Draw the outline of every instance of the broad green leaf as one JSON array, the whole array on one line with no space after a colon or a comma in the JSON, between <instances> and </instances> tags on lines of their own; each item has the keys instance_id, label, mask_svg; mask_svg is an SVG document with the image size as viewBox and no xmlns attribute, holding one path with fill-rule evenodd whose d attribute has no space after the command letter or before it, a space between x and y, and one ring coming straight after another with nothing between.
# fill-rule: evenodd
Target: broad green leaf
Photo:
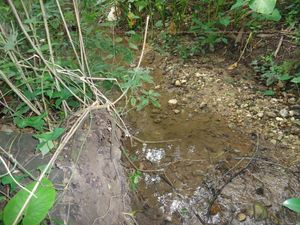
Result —
<instances>
[{"instance_id":1,"label":"broad green leaf","mask_svg":"<svg viewBox=\"0 0 300 225\"><path fill-rule=\"evenodd\" d=\"M281 75L283 76L279 76L278 79L278 80L283 81L290 80L292 77L288 75Z\"/></svg>"},{"instance_id":2,"label":"broad green leaf","mask_svg":"<svg viewBox=\"0 0 300 225\"><path fill-rule=\"evenodd\" d=\"M249 4L249 6L253 11L264 14L271 14L274 10L276 4L276 0L251 0Z\"/></svg>"},{"instance_id":3,"label":"broad green leaf","mask_svg":"<svg viewBox=\"0 0 300 225\"><path fill-rule=\"evenodd\" d=\"M48 212L53 205L55 200L56 192L51 181L50 181L45 178L44 177L40 184L35 193L36 197L33 196L23 214L23 218L22 225L38 225L46 217ZM30 193L24 190L20 190L8 203L5 207L3 213L3 220L5 225L11 225L14 221L25 202ZM37 182L32 182L25 187L29 190L32 190L36 183Z\"/></svg>"},{"instance_id":4,"label":"broad green leaf","mask_svg":"<svg viewBox=\"0 0 300 225\"><path fill-rule=\"evenodd\" d=\"M220 24L226 27L230 24L230 17L228 16L224 16L226 17L222 16L219 20Z\"/></svg>"},{"instance_id":5,"label":"broad green leaf","mask_svg":"<svg viewBox=\"0 0 300 225\"><path fill-rule=\"evenodd\" d=\"M55 128L53 131L40 134L34 135L32 136L39 139L48 140L55 140L59 138L64 132L64 128Z\"/></svg>"},{"instance_id":6,"label":"broad green leaf","mask_svg":"<svg viewBox=\"0 0 300 225\"><path fill-rule=\"evenodd\" d=\"M51 141L44 141L41 139L39 139L40 143L38 144L36 148L41 152L43 156L47 154L49 152L54 148L54 143Z\"/></svg>"},{"instance_id":7,"label":"broad green leaf","mask_svg":"<svg viewBox=\"0 0 300 225\"><path fill-rule=\"evenodd\" d=\"M295 212L300 213L300 198L292 198L288 199L283 202L283 206L284 206Z\"/></svg>"},{"instance_id":8,"label":"broad green leaf","mask_svg":"<svg viewBox=\"0 0 300 225\"><path fill-rule=\"evenodd\" d=\"M131 49L138 50L138 46L136 45L131 42L129 42L129 46Z\"/></svg>"},{"instance_id":9,"label":"broad green leaf","mask_svg":"<svg viewBox=\"0 0 300 225\"><path fill-rule=\"evenodd\" d=\"M42 154L45 155L54 148L54 144L53 141L57 139L63 134L64 130L63 128L55 128L53 131L44 133L42 134L33 135L33 137L37 138L39 140L39 144L37 146L37 150L41 151Z\"/></svg>"},{"instance_id":10,"label":"broad green leaf","mask_svg":"<svg viewBox=\"0 0 300 225\"><path fill-rule=\"evenodd\" d=\"M45 122L44 119L44 117L47 115L44 113L38 116L34 116L27 118L23 119L19 117L15 118L14 121L19 128L31 127L36 129L37 130L42 130Z\"/></svg>"},{"instance_id":11,"label":"broad green leaf","mask_svg":"<svg viewBox=\"0 0 300 225\"><path fill-rule=\"evenodd\" d=\"M237 0L235 4L231 6L230 10L235 10L233 9L239 8L249 2L246 0Z\"/></svg>"},{"instance_id":12,"label":"broad green leaf","mask_svg":"<svg viewBox=\"0 0 300 225\"><path fill-rule=\"evenodd\" d=\"M10 190L11 192L15 191L15 190L17 186L17 185L10 175L7 175L1 178L1 183L4 185L9 185L11 190ZM13 176L16 181L21 182L23 178L24 179L26 176L24 175L20 175L22 176Z\"/></svg>"},{"instance_id":13,"label":"broad green leaf","mask_svg":"<svg viewBox=\"0 0 300 225\"><path fill-rule=\"evenodd\" d=\"M272 90L266 90L261 93L267 96L274 96L275 94L276 93Z\"/></svg>"},{"instance_id":14,"label":"broad green leaf","mask_svg":"<svg viewBox=\"0 0 300 225\"><path fill-rule=\"evenodd\" d=\"M278 9L274 9L272 13L273 14L267 15L265 13L264 17L265 19L270 20L277 22L280 21L281 17L281 15Z\"/></svg>"},{"instance_id":15,"label":"broad green leaf","mask_svg":"<svg viewBox=\"0 0 300 225\"><path fill-rule=\"evenodd\" d=\"M300 76L294 78L290 81L297 84L299 84L300 82Z\"/></svg>"}]
</instances>

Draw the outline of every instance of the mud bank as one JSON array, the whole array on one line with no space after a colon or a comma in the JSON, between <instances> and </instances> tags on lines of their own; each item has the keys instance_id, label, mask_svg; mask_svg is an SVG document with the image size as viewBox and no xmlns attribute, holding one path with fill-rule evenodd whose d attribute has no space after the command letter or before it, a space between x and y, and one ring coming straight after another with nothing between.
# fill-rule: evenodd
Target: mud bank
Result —
<instances>
[{"instance_id":1,"label":"mud bank","mask_svg":"<svg viewBox=\"0 0 300 225\"><path fill-rule=\"evenodd\" d=\"M98 111L91 114L89 118L82 124L57 160L54 167L49 175L57 190L57 200L54 207L49 214L51 224L93 225L106 224L112 225L131 224L131 218L126 216L131 210L126 181L126 176L120 162L121 155L120 146L121 133L115 125L114 121L106 111ZM27 169L37 176L38 172L37 167L44 165L50 160L51 153L42 158L41 154L34 154L37 141L33 139L31 134L24 134L13 132L6 127L0 134L1 146L5 149L9 148L13 156Z\"/></svg>"}]
</instances>

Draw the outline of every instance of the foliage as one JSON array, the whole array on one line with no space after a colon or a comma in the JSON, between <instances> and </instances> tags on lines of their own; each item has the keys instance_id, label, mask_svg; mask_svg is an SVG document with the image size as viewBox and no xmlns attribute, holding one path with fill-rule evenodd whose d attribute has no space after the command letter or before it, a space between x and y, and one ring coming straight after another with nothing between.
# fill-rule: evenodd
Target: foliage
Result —
<instances>
[{"instance_id":1,"label":"foliage","mask_svg":"<svg viewBox=\"0 0 300 225\"><path fill-rule=\"evenodd\" d=\"M24 212L22 220L22 224L27 225L36 225L40 223L46 216L49 210L52 206L55 200L56 192L53 186L52 182L44 178L35 193L36 197L32 197L25 211ZM3 220L5 225L11 225L15 220L20 210L27 198L29 194L26 190L20 190L8 203L5 207L3 213ZM32 182L25 187L29 190L32 190L36 183L37 182Z\"/></svg>"},{"instance_id":2,"label":"foliage","mask_svg":"<svg viewBox=\"0 0 300 225\"><path fill-rule=\"evenodd\" d=\"M296 84L300 83L300 66L298 62L296 61L285 61L281 64L277 64L274 60L273 57L268 55L269 56L266 56L262 57L260 61L256 60L253 61L251 65L256 72L259 73L263 80L266 80L266 85L269 86L280 81L281 82L288 82Z\"/></svg>"},{"instance_id":3,"label":"foliage","mask_svg":"<svg viewBox=\"0 0 300 225\"><path fill-rule=\"evenodd\" d=\"M137 188L138 184L141 179L142 175L141 171L137 170L136 170L130 174L129 177L130 188L135 191Z\"/></svg>"},{"instance_id":4,"label":"foliage","mask_svg":"<svg viewBox=\"0 0 300 225\"><path fill-rule=\"evenodd\" d=\"M295 212L300 213L300 198L292 198L285 200L283 203L284 206Z\"/></svg>"}]
</instances>

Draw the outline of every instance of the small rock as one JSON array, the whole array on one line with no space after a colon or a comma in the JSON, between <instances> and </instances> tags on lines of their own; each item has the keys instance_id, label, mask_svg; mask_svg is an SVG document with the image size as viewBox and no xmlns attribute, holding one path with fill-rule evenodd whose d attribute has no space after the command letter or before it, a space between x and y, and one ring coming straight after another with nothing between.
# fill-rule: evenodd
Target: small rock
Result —
<instances>
[{"instance_id":1,"label":"small rock","mask_svg":"<svg viewBox=\"0 0 300 225\"><path fill-rule=\"evenodd\" d=\"M282 109L281 111L280 109L279 115L280 113L281 117L285 118L288 117L289 113L287 109Z\"/></svg>"},{"instance_id":2,"label":"small rock","mask_svg":"<svg viewBox=\"0 0 300 225\"><path fill-rule=\"evenodd\" d=\"M273 138L270 142L274 145L276 145L277 141L274 139Z\"/></svg>"},{"instance_id":3,"label":"small rock","mask_svg":"<svg viewBox=\"0 0 300 225\"><path fill-rule=\"evenodd\" d=\"M181 80L182 85L183 84L187 83L187 80L183 79L185 80Z\"/></svg>"},{"instance_id":4,"label":"small rock","mask_svg":"<svg viewBox=\"0 0 300 225\"><path fill-rule=\"evenodd\" d=\"M293 97L288 99L288 103L292 104L296 103L296 98Z\"/></svg>"},{"instance_id":5,"label":"small rock","mask_svg":"<svg viewBox=\"0 0 300 225\"><path fill-rule=\"evenodd\" d=\"M180 86L181 84L182 83L178 80L175 81L175 86Z\"/></svg>"},{"instance_id":6,"label":"small rock","mask_svg":"<svg viewBox=\"0 0 300 225\"><path fill-rule=\"evenodd\" d=\"M241 222L245 221L247 216L245 216L247 215L243 213L239 213L237 216L237 220Z\"/></svg>"},{"instance_id":7,"label":"small rock","mask_svg":"<svg viewBox=\"0 0 300 225\"><path fill-rule=\"evenodd\" d=\"M275 118L276 116L277 115L273 112L271 111L267 111L269 112L266 112L266 115L271 118Z\"/></svg>"},{"instance_id":8,"label":"small rock","mask_svg":"<svg viewBox=\"0 0 300 225\"><path fill-rule=\"evenodd\" d=\"M207 105L207 103L205 102L201 102L200 106L198 107L201 109L205 108Z\"/></svg>"},{"instance_id":9,"label":"small rock","mask_svg":"<svg viewBox=\"0 0 300 225\"><path fill-rule=\"evenodd\" d=\"M195 75L197 77L201 77L201 75L198 71Z\"/></svg>"},{"instance_id":10,"label":"small rock","mask_svg":"<svg viewBox=\"0 0 300 225\"><path fill-rule=\"evenodd\" d=\"M264 112L260 112L256 115L260 118L262 118L264 116Z\"/></svg>"},{"instance_id":11,"label":"small rock","mask_svg":"<svg viewBox=\"0 0 300 225\"><path fill-rule=\"evenodd\" d=\"M179 102L175 99L171 99L167 102L171 105L175 105Z\"/></svg>"},{"instance_id":12,"label":"small rock","mask_svg":"<svg viewBox=\"0 0 300 225\"><path fill-rule=\"evenodd\" d=\"M180 110L176 109L174 111L175 114L179 114L180 112Z\"/></svg>"},{"instance_id":13,"label":"small rock","mask_svg":"<svg viewBox=\"0 0 300 225\"><path fill-rule=\"evenodd\" d=\"M283 118L279 117L276 117L276 121L280 121L279 122L283 121Z\"/></svg>"},{"instance_id":14,"label":"small rock","mask_svg":"<svg viewBox=\"0 0 300 225\"><path fill-rule=\"evenodd\" d=\"M156 90L162 88L160 87L162 86L158 85L153 88Z\"/></svg>"}]
</instances>

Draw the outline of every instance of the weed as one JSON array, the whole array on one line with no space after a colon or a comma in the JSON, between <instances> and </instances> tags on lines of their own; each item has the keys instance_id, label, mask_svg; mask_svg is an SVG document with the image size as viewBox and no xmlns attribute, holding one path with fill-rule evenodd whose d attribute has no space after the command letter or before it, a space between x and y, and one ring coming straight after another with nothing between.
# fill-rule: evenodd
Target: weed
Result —
<instances>
[{"instance_id":1,"label":"weed","mask_svg":"<svg viewBox=\"0 0 300 225\"><path fill-rule=\"evenodd\" d=\"M274 60L272 56L263 56L260 61L256 60L254 60L251 64L254 70L261 75L262 79L266 81L266 86L270 86L275 83L280 82L290 82L296 84L300 82L299 74L300 75L299 69L300 69L299 63L295 61L285 61L281 64L277 64Z\"/></svg>"},{"instance_id":2,"label":"weed","mask_svg":"<svg viewBox=\"0 0 300 225\"><path fill-rule=\"evenodd\" d=\"M134 191L137 189L138 185L139 181L140 182L142 175L141 171L137 170L136 170L130 174L129 177L130 188Z\"/></svg>"}]
</instances>

